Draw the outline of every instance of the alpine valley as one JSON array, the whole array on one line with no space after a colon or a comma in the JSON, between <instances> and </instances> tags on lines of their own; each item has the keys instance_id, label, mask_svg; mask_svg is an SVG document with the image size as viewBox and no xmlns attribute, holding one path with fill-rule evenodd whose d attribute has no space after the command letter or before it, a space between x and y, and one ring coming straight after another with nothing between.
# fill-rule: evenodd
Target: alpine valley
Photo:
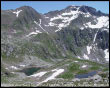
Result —
<instances>
[{"instance_id":1,"label":"alpine valley","mask_svg":"<svg viewBox=\"0 0 110 88\"><path fill-rule=\"evenodd\" d=\"M9 10L1 10L1 85L4 86L60 86L109 86L109 14L102 13L101 11L98 11L94 8L87 6L69 6L61 10L51 11L47 13L43 14L38 12L29 6L23 6L14 10L13 9Z\"/></svg>"}]
</instances>

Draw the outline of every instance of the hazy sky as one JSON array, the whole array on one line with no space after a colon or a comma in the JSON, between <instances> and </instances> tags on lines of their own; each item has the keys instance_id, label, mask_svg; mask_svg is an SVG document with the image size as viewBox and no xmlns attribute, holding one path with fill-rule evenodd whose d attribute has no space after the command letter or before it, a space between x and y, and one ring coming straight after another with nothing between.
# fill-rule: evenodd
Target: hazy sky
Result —
<instances>
[{"instance_id":1,"label":"hazy sky","mask_svg":"<svg viewBox=\"0 0 110 88\"><path fill-rule=\"evenodd\" d=\"M18 7L25 6L31 6L32 7L37 11L41 13L46 13L50 11L59 10L63 9L70 5L75 5L79 6L84 5L90 6L96 8L96 10L99 10L105 13L109 13L109 1L1 1L1 6L2 10L13 9L20 8Z\"/></svg>"}]
</instances>

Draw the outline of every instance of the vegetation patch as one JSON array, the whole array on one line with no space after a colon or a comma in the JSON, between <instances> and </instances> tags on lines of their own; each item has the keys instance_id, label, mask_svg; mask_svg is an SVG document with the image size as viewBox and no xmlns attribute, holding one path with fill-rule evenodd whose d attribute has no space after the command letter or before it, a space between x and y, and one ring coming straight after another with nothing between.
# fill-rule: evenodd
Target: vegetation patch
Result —
<instances>
[{"instance_id":1,"label":"vegetation patch","mask_svg":"<svg viewBox=\"0 0 110 88\"><path fill-rule=\"evenodd\" d=\"M62 73L64 74L59 75L60 78L69 79L73 79L74 77L73 73L67 72Z\"/></svg>"},{"instance_id":2,"label":"vegetation patch","mask_svg":"<svg viewBox=\"0 0 110 88\"><path fill-rule=\"evenodd\" d=\"M74 72L79 70L79 64L75 63L73 63L69 65L68 68L69 72Z\"/></svg>"}]
</instances>

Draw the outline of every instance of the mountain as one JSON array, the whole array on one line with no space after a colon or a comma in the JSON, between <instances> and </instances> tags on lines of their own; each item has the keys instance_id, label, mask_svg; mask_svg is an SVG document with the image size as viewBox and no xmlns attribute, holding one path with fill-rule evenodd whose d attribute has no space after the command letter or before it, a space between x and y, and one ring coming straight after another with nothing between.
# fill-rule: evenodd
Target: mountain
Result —
<instances>
[{"instance_id":1,"label":"mountain","mask_svg":"<svg viewBox=\"0 0 110 88\"><path fill-rule=\"evenodd\" d=\"M36 66L41 68L42 67L44 68L52 66L59 62L61 62L65 60L71 60L71 58L78 58L81 60L87 60L95 62L106 65L110 64L109 63L109 14L102 13L101 11L98 11L94 8L87 6L69 6L64 9L60 10L53 11L43 14L40 13L35 10L31 7L27 6L23 6L14 10L2 10L1 13L1 51L2 71L2 75L5 75L10 73L10 71L13 71L12 68L7 68L13 66L18 66L18 67L22 64L28 66ZM12 69L7 71L6 68L10 69Z\"/></svg>"},{"instance_id":2,"label":"mountain","mask_svg":"<svg viewBox=\"0 0 110 88\"><path fill-rule=\"evenodd\" d=\"M63 44L66 49L67 50L72 51L75 55L81 58L89 59L98 61L98 62L103 60L105 63L104 58L105 55L106 57L107 53L103 53L106 51L109 52L109 33L109 19L108 14L105 14L91 7L85 6L70 6L60 11L50 12L46 14L45 14L48 18L49 16L50 23L48 24L52 24L49 26L57 27L55 31L56 32L57 32L59 40L60 40L64 43L62 44L59 42L62 48L63 48L62 46ZM107 61L108 59L106 58L105 60ZM77 51L78 48L78 53ZM83 46L83 50L82 48ZM101 57L100 55L101 53Z\"/></svg>"}]
</instances>

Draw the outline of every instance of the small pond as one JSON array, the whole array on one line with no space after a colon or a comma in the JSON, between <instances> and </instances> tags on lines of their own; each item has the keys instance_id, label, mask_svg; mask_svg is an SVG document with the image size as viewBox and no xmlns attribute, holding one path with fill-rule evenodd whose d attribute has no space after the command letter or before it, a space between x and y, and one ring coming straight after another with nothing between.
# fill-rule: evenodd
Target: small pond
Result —
<instances>
[{"instance_id":1,"label":"small pond","mask_svg":"<svg viewBox=\"0 0 110 88\"><path fill-rule=\"evenodd\" d=\"M85 74L76 75L75 78L80 78L78 79L83 78L87 78L93 76L97 73L97 71L93 71Z\"/></svg>"},{"instance_id":2,"label":"small pond","mask_svg":"<svg viewBox=\"0 0 110 88\"><path fill-rule=\"evenodd\" d=\"M19 71L24 73L28 76L29 76L35 73L36 72L42 68L38 67L28 67L30 68L25 68Z\"/></svg>"}]
</instances>

